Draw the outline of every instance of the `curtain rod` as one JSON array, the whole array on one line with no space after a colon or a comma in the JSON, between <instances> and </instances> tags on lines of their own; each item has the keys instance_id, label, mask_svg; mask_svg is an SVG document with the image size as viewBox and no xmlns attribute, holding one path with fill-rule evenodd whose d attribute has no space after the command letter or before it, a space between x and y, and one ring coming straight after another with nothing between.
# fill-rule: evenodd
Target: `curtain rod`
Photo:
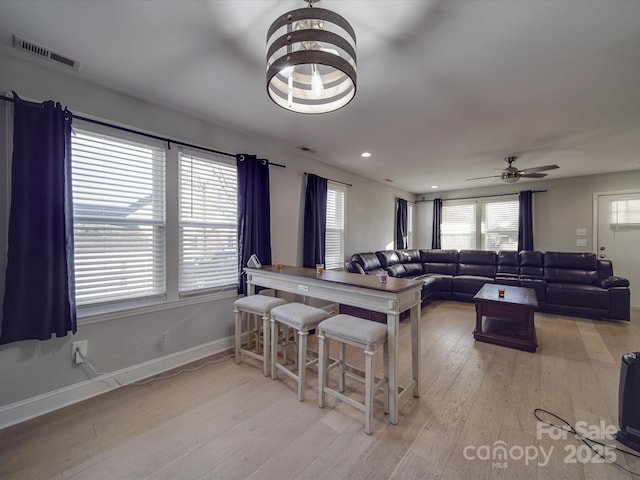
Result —
<instances>
[{"instance_id":1,"label":"curtain rod","mask_svg":"<svg viewBox=\"0 0 640 480\"><path fill-rule=\"evenodd\" d=\"M349 187L350 187L354 186L352 184L340 181L327 178L327 180L331 181L332 182L341 184L345 185ZM311 173L305 172L304 171L304 175L308 175Z\"/></svg>"},{"instance_id":2,"label":"curtain rod","mask_svg":"<svg viewBox=\"0 0 640 480\"><path fill-rule=\"evenodd\" d=\"M468 197L448 198L441 199L442 201L459 200L471 199L486 198L494 197L511 196L516 195L520 192L516 192L514 193L497 194L491 195L472 196ZM535 190L531 193L542 193L547 192L547 190ZM416 200L416 203L422 202L433 201L433 199L427 200L421 199L423 200Z\"/></svg>"},{"instance_id":3,"label":"curtain rod","mask_svg":"<svg viewBox=\"0 0 640 480\"><path fill-rule=\"evenodd\" d=\"M171 148L171 144L192 148L216 154L235 158L237 155L230 153L221 151L193 144L188 143L173 139L152 134L102 121L97 120L75 114L70 111L72 117L87 122L130 133L165 142L167 143L169 149ZM0 99L10 102L15 103L15 99L4 95L0 95ZM286 168L286 166L281 164L271 162L267 160L267 164L279 167Z\"/></svg>"}]
</instances>

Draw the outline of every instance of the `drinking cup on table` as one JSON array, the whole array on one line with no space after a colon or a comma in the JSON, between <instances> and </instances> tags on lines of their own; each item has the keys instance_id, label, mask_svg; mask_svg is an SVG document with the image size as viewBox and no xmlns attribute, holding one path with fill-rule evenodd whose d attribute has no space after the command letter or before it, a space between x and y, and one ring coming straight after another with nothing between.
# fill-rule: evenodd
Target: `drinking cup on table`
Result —
<instances>
[{"instance_id":1,"label":"drinking cup on table","mask_svg":"<svg viewBox=\"0 0 640 480\"><path fill-rule=\"evenodd\" d=\"M280 261L276 261L274 265L275 269L280 270L281 268L281 263Z\"/></svg>"},{"instance_id":2,"label":"drinking cup on table","mask_svg":"<svg viewBox=\"0 0 640 480\"><path fill-rule=\"evenodd\" d=\"M504 288L500 288L499 290L498 288L498 293L499 297L504 297L505 293L505 289Z\"/></svg>"},{"instance_id":3,"label":"drinking cup on table","mask_svg":"<svg viewBox=\"0 0 640 480\"><path fill-rule=\"evenodd\" d=\"M387 274L385 273L381 273L377 275L379 283L386 283L387 279Z\"/></svg>"},{"instance_id":4,"label":"drinking cup on table","mask_svg":"<svg viewBox=\"0 0 640 480\"><path fill-rule=\"evenodd\" d=\"M322 274L324 269L324 264L318 263L320 264L316 264L316 273L318 274Z\"/></svg>"}]
</instances>

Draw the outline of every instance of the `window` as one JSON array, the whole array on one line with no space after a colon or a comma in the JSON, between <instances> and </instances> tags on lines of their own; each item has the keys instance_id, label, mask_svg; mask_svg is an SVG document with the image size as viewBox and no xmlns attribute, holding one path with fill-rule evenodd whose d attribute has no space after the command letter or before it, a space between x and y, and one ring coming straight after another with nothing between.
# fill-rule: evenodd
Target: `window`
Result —
<instances>
[{"instance_id":1,"label":"window","mask_svg":"<svg viewBox=\"0 0 640 480\"><path fill-rule=\"evenodd\" d=\"M614 231L617 230L628 230L640 228L640 200L630 199L626 199L624 200L612 200L610 203L610 210L609 214L610 222L610 229Z\"/></svg>"},{"instance_id":2,"label":"window","mask_svg":"<svg viewBox=\"0 0 640 480\"><path fill-rule=\"evenodd\" d=\"M346 186L329 181L327 188L326 238L325 239L325 269L338 268L342 268L344 263L344 235L345 213L345 206Z\"/></svg>"},{"instance_id":3,"label":"window","mask_svg":"<svg viewBox=\"0 0 640 480\"><path fill-rule=\"evenodd\" d=\"M163 149L150 145L132 142L77 130L72 137L72 182L73 186L76 299L78 306L165 295L165 157Z\"/></svg>"},{"instance_id":4,"label":"window","mask_svg":"<svg viewBox=\"0 0 640 480\"><path fill-rule=\"evenodd\" d=\"M443 202L442 211L441 234L441 245L442 249L453 249L457 250L468 249L476 249L476 202L463 204L455 203Z\"/></svg>"},{"instance_id":5,"label":"window","mask_svg":"<svg viewBox=\"0 0 640 480\"><path fill-rule=\"evenodd\" d=\"M219 288L231 285L235 288L237 277L238 246L237 241L237 174L235 165L209 159L180 154L180 218L179 291L182 294L206 289Z\"/></svg>"},{"instance_id":6,"label":"window","mask_svg":"<svg viewBox=\"0 0 640 480\"><path fill-rule=\"evenodd\" d=\"M476 249L497 251L502 250L517 250L518 240L519 210L519 200L511 198L498 200L494 199L484 200L475 199L463 201L443 202L441 232L441 244L443 249Z\"/></svg>"},{"instance_id":7,"label":"window","mask_svg":"<svg viewBox=\"0 0 640 480\"><path fill-rule=\"evenodd\" d=\"M519 200L505 200L501 201L482 202L482 249L495 251L504 250L517 250L518 246L519 210Z\"/></svg>"}]
</instances>

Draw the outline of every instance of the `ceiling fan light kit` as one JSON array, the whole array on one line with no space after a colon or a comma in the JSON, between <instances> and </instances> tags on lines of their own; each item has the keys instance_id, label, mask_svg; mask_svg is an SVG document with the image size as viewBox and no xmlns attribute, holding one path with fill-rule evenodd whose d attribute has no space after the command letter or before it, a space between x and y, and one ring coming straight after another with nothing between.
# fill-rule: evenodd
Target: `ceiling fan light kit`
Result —
<instances>
[{"instance_id":1,"label":"ceiling fan light kit","mask_svg":"<svg viewBox=\"0 0 640 480\"><path fill-rule=\"evenodd\" d=\"M267 92L272 101L284 109L298 113L315 114L331 112L340 109L349 103L355 97L357 80L356 67L356 33L346 19L336 13L326 9L311 7L317 0L308 0L308 7L294 10L277 17L267 32L266 76Z\"/></svg>"},{"instance_id":2,"label":"ceiling fan light kit","mask_svg":"<svg viewBox=\"0 0 640 480\"><path fill-rule=\"evenodd\" d=\"M505 158L505 161L508 165L500 175L495 175L473 178L466 180L474 180L490 178L500 178L505 183L515 183L521 178L542 178L548 175L540 172L560 168L556 165L548 165L536 167L532 167L524 170L520 170L511 164L517 160L518 156L510 156Z\"/></svg>"}]
</instances>

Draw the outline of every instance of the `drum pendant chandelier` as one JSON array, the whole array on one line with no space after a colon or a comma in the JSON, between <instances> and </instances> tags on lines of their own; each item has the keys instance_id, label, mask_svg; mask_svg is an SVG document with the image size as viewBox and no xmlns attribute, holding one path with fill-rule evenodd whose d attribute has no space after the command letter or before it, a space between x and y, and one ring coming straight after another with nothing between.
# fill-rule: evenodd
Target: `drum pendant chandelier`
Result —
<instances>
[{"instance_id":1,"label":"drum pendant chandelier","mask_svg":"<svg viewBox=\"0 0 640 480\"><path fill-rule=\"evenodd\" d=\"M266 77L267 91L271 99L279 106L293 112L312 114L325 113L337 110L348 104L354 98L356 91L356 39L355 32L349 23L341 16L329 10L311 7L313 3L319 0L307 0L309 6L291 11L277 18L270 27L267 34Z\"/></svg>"}]
</instances>

